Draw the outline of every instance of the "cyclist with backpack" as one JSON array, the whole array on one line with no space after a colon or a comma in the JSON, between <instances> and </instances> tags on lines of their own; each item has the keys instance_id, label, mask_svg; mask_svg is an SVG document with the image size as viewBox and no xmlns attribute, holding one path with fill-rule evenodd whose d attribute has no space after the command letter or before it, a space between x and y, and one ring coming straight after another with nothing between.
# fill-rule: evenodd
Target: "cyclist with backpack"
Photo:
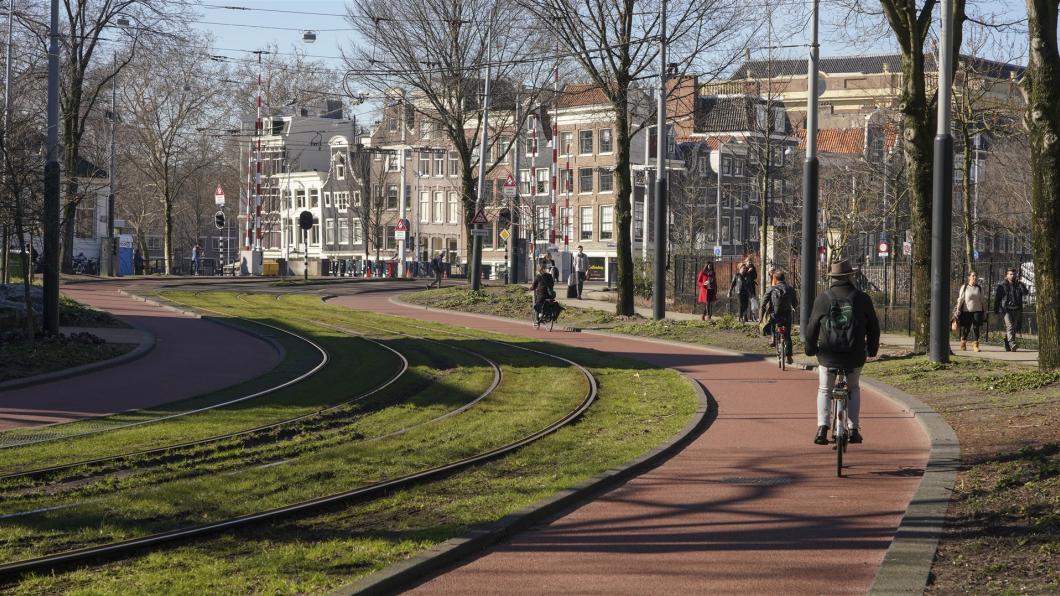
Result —
<instances>
[{"instance_id":1,"label":"cyclist with backpack","mask_svg":"<svg viewBox=\"0 0 1060 596\"><path fill-rule=\"evenodd\" d=\"M786 346L787 364L793 364L791 331L794 309L798 308L798 301L797 294L793 288L786 283L786 273L780 269L773 273L773 284L763 297L763 301L761 309L761 320L769 323L763 327L774 330L777 325L784 329L784 339ZM771 339L771 347L776 346ZM771 338L774 333L770 333Z\"/></svg>"},{"instance_id":2,"label":"cyclist with backpack","mask_svg":"<svg viewBox=\"0 0 1060 596\"><path fill-rule=\"evenodd\" d=\"M876 357L879 347L880 327L871 297L854 287L853 278L859 271L852 268L848 259L832 264L828 275L831 279L830 289L817 296L804 336L805 353L809 356L817 356L819 379L817 402L817 431L814 444L827 445L829 402L836 378L835 369L847 371L846 377L850 391L847 420L850 427L849 443L861 443L863 439L859 431L860 390L859 377L867 357Z\"/></svg>"}]
</instances>

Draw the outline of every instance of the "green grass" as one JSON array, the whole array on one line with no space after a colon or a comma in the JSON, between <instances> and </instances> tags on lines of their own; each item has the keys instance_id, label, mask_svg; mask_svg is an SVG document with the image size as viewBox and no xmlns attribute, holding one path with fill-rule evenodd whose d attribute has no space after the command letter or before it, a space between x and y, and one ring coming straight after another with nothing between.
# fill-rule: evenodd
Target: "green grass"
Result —
<instances>
[{"instance_id":1,"label":"green grass","mask_svg":"<svg viewBox=\"0 0 1060 596\"><path fill-rule=\"evenodd\" d=\"M75 593L167 593L319 592L334 588L451 537L464 535L471 525L488 522L646 452L684 426L697 406L692 389L673 371L659 370L592 351L522 341L518 342L588 364L601 385L600 399L581 421L502 460L414 490L403 491L371 503L188 544L92 569L28 577L6 588L16 593L71 591ZM323 489L414 469L488 447L539 428L580 402L585 386L579 374L565 365L491 343L494 356L504 364L506 379L498 391L466 413L389 440L339 446L300 460L297 466L280 466L217 478L199 478L125 496L107 506L96 505L73 512L21 521L16 526L54 544L71 546L107 536L126 535L165 523L167 518L197 519L271 505ZM421 333L446 327L328 307L306 297L284 300L291 310L276 317L284 319L315 305L315 315L343 325L357 321ZM9 523L0 528L9 555L15 543L25 548L29 539ZM491 335L461 329L463 345L477 345Z\"/></svg>"},{"instance_id":2,"label":"green grass","mask_svg":"<svg viewBox=\"0 0 1060 596\"><path fill-rule=\"evenodd\" d=\"M87 327L127 328L131 326L106 312L79 303L61 294L59 314L61 326Z\"/></svg>"}]
</instances>

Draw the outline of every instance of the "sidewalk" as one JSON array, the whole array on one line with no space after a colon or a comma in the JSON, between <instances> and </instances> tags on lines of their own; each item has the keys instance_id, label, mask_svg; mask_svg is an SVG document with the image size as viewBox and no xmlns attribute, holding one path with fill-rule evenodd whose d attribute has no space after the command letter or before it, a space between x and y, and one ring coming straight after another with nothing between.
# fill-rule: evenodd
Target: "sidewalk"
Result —
<instances>
[{"instance_id":1,"label":"sidewalk","mask_svg":"<svg viewBox=\"0 0 1060 596\"><path fill-rule=\"evenodd\" d=\"M639 338L539 330L521 322L390 303L391 294L376 292L336 297L329 302L370 311L470 327L595 350L674 369L703 384L716 405L712 425L669 461L542 527L522 533L418 587L416 594L520 594L565 593L635 594L828 593L840 585L854 594L867 592L919 483L929 451L927 438L910 411L868 389L863 391L862 418L866 442L849 451L846 478L836 479L834 451L814 444L816 375L796 369L782 370L763 360Z\"/></svg>"},{"instance_id":2,"label":"sidewalk","mask_svg":"<svg viewBox=\"0 0 1060 596\"><path fill-rule=\"evenodd\" d=\"M950 341L951 351L954 356L1007 361L1036 366L1038 359L1038 350L1020 350L1016 352L1005 352L1003 347L983 344L979 353L972 351L969 343L969 350L961 351L958 341ZM558 301L565 307L581 308L602 310L614 312L614 293L586 287L583 291L583 300L559 297ZM881 333L881 345L908 350L913 348L914 341L912 336L893 333ZM667 310L666 319L678 321L700 321L700 315ZM635 306L634 311L642 317L651 319L653 315L651 307Z\"/></svg>"},{"instance_id":3,"label":"sidewalk","mask_svg":"<svg viewBox=\"0 0 1060 596\"><path fill-rule=\"evenodd\" d=\"M63 293L77 301L108 312L155 337L155 347L143 357L127 363L51 382L0 392L0 429L59 423L134 409L151 407L192 397L237 384L260 375L280 362L280 355L269 343L253 336L209 321L192 318L119 295L120 284L84 282L62 286ZM115 339L130 339L139 329L112 329L105 332Z\"/></svg>"}]
</instances>

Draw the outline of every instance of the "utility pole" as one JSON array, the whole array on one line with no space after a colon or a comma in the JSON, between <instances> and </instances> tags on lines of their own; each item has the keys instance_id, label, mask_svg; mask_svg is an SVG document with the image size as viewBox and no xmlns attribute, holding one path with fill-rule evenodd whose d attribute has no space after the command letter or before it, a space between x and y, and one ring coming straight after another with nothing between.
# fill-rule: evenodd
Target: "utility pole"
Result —
<instances>
[{"instance_id":1,"label":"utility pole","mask_svg":"<svg viewBox=\"0 0 1060 596\"><path fill-rule=\"evenodd\" d=\"M117 115L116 108L116 91L117 79L116 54L113 58L115 73L111 83L111 108L109 160L108 174L109 178L108 187L109 185L107 220L106 249L109 253L105 275L114 277L116 268L115 261L117 257L116 243L113 237L114 223L116 172L116 159L115 140Z\"/></svg>"},{"instance_id":2,"label":"utility pole","mask_svg":"<svg viewBox=\"0 0 1060 596\"><path fill-rule=\"evenodd\" d=\"M659 72L660 80L657 113L657 173L656 177L654 259L653 298L653 320L662 320L665 316L666 244L667 181L665 172L666 162L666 101L667 61L666 0L660 3Z\"/></svg>"},{"instance_id":3,"label":"utility pole","mask_svg":"<svg viewBox=\"0 0 1060 596\"><path fill-rule=\"evenodd\" d=\"M510 257L509 274L508 278L511 283L519 283L519 264L520 260L519 249L519 224L521 204L519 193L520 171L519 172L520 160L519 141L521 129L520 122L521 94L517 91L515 97L514 116L515 129L512 142L511 150L513 154L513 177L516 183L516 191L510 209L510 230L511 234L509 238Z\"/></svg>"},{"instance_id":4,"label":"utility pole","mask_svg":"<svg viewBox=\"0 0 1060 596\"><path fill-rule=\"evenodd\" d=\"M808 63L807 94L806 149L803 178L803 211L801 269L800 326L804 331L808 327L816 292L816 277L818 202L818 181L817 132L818 104L817 89L819 50L818 38L819 0L812 0L811 39Z\"/></svg>"},{"instance_id":5,"label":"utility pole","mask_svg":"<svg viewBox=\"0 0 1060 596\"><path fill-rule=\"evenodd\" d=\"M484 91L482 115L482 129L480 141L478 186L475 204L475 213L482 209L486 182L486 169L488 138L491 78L492 42L492 21L493 13L490 13L490 25L487 31L487 54L486 77L484 85ZM471 278L471 289L478 291L481 287L481 270L482 237L476 234L473 238L473 252L470 270ZM473 223L472 230L476 229Z\"/></svg>"},{"instance_id":6,"label":"utility pole","mask_svg":"<svg viewBox=\"0 0 1060 596\"><path fill-rule=\"evenodd\" d=\"M11 128L10 94L11 86L12 42L12 36L14 9L14 0L8 0L9 8L5 68L5 85L3 121L4 125L3 138L5 151L10 152L9 143L9 136ZM4 271L0 283L8 284L10 278L9 263L10 250L9 229L5 221L1 235L3 244L0 256L0 265ZM7 171L7 161L6 157L0 166L6 179ZM24 247L23 239L19 237L19 246Z\"/></svg>"},{"instance_id":7,"label":"utility pole","mask_svg":"<svg viewBox=\"0 0 1060 596\"><path fill-rule=\"evenodd\" d=\"M407 121L406 117L407 109L404 97L401 103L400 125L401 129L401 145L398 156L399 164L399 221L403 221L406 217L407 207L406 176L406 135ZM405 266L407 237L411 232L406 229L404 238L398 240L398 252L397 275L400 279L405 277Z\"/></svg>"},{"instance_id":8,"label":"utility pole","mask_svg":"<svg viewBox=\"0 0 1060 596\"><path fill-rule=\"evenodd\" d=\"M59 278L60 224L60 170L58 150L59 106L59 33L58 17L59 13L58 0L51 0L48 61L47 106L47 154L44 176L45 189L43 215L44 245L43 327L46 334L56 336L59 331Z\"/></svg>"},{"instance_id":9,"label":"utility pole","mask_svg":"<svg viewBox=\"0 0 1060 596\"><path fill-rule=\"evenodd\" d=\"M932 362L945 363L949 361L949 279L951 260L951 235L953 168L953 141L951 133L951 79L953 58L952 37L952 0L942 0L940 18L941 22L939 48L941 60L938 70L937 130L934 142L934 162L931 240L931 293L929 358Z\"/></svg>"}]
</instances>

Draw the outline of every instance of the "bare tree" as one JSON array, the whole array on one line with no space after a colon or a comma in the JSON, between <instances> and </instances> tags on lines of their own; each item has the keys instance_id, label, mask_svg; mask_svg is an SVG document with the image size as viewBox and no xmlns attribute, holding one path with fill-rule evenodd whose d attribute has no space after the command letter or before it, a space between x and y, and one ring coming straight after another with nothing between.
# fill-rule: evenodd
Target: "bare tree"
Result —
<instances>
[{"instance_id":1,"label":"bare tree","mask_svg":"<svg viewBox=\"0 0 1060 596\"><path fill-rule=\"evenodd\" d=\"M1027 0L1030 58L1024 81L1028 105L1026 122L1030 135L1032 178L1031 202L1033 210L1032 233L1035 257L1035 285L1037 302L1038 332L1042 340L1039 355L1039 366L1044 370L1060 369L1060 342L1056 341L1060 333L1060 247L1055 232L1060 228L1060 52L1058 48L1058 0Z\"/></svg>"},{"instance_id":2,"label":"bare tree","mask_svg":"<svg viewBox=\"0 0 1060 596\"><path fill-rule=\"evenodd\" d=\"M659 52L660 21L659 0L518 0L530 12L539 26L544 27L611 104L614 113L615 149L614 191L618 233L617 238L618 291L616 311L619 315L632 315L634 294L631 225L631 143L636 133L650 123L654 107L637 103L639 81L657 73L654 68ZM694 68L701 72L707 70L701 60L711 50L717 50L733 39L736 30L738 13L733 4L716 0L673 0L668 3L669 10L667 34L670 60L675 66L675 73L679 78ZM735 53L720 60L727 65L735 58ZM670 96L675 91L675 85L665 91Z\"/></svg>"}]
</instances>

